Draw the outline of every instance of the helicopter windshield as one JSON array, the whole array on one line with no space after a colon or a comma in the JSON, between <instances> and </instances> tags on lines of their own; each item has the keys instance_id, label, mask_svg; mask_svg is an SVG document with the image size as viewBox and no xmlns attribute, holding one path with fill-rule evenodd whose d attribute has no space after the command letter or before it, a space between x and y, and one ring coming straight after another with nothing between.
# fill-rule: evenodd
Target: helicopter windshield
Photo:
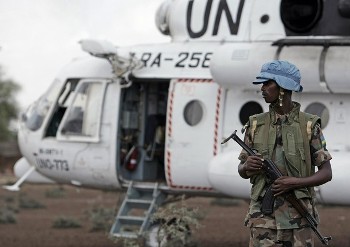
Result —
<instances>
[{"instance_id":1,"label":"helicopter windshield","mask_svg":"<svg viewBox=\"0 0 350 247\"><path fill-rule=\"evenodd\" d=\"M42 126L43 122L49 111L49 110L54 103L56 98L59 93L60 85L61 87L61 82L58 80L54 80L54 81L44 95L43 95L36 101L30 105L22 116L22 120L27 128L33 131L37 130Z\"/></svg>"}]
</instances>

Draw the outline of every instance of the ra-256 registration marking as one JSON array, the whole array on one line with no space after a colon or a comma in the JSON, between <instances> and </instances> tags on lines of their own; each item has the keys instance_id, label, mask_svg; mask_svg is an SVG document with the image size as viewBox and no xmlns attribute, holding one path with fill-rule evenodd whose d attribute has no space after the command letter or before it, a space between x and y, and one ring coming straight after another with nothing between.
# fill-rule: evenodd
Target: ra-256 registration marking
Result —
<instances>
[{"instance_id":1,"label":"ra-256 registration marking","mask_svg":"<svg viewBox=\"0 0 350 247\"><path fill-rule=\"evenodd\" d=\"M68 162L67 160L55 159L50 159L38 158L36 159L37 163L37 167L40 169L45 169L61 171L69 171L69 167Z\"/></svg>"},{"instance_id":2,"label":"ra-256 registration marking","mask_svg":"<svg viewBox=\"0 0 350 247\"><path fill-rule=\"evenodd\" d=\"M210 60L212 56L213 52L181 52L175 55L176 56L161 53L143 52L140 59L143 63L145 67L160 67L166 64L170 63L172 67L179 68L209 68Z\"/></svg>"}]
</instances>

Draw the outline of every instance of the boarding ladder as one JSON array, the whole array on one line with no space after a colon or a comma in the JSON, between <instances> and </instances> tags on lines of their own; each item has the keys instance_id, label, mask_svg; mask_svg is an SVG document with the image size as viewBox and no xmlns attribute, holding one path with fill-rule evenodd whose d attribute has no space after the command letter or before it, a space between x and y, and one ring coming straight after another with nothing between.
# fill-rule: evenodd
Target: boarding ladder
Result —
<instances>
[{"instance_id":1,"label":"boarding ladder","mask_svg":"<svg viewBox=\"0 0 350 247\"><path fill-rule=\"evenodd\" d=\"M162 204L165 199L166 195L159 190L158 183L144 184L137 184L133 182L130 182L128 189L123 202L119 210L114 223L110 231L110 236L118 238L138 238L144 235L148 229L150 225L153 213L155 212L158 206Z\"/></svg>"}]
</instances>

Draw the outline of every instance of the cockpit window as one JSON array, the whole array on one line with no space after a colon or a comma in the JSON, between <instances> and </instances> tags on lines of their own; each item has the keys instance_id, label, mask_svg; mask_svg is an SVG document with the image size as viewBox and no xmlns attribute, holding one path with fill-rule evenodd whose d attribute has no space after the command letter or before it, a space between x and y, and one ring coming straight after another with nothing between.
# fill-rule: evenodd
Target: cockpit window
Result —
<instances>
[{"instance_id":1,"label":"cockpit window","mask_svg":"<svg viewBox=\"0 0 350 247\"><path fill-rule=\"evenodd\" d=\"M42 125L45 118L46 117L49 110L55 101L58 94L61 83L57 80L55 80L46 93L31 105L30 105L27 110L23 115L21 120L25 122L25 126L29 129L33 131L35 131L39 129Z\"/></svg>"},{"instance_id":2,"label":"cockpit window","mask_svg":"<svg viewBox=\"0 0 350 247\"><path fill-rule=\"evenodd\" d=\"M65 86L62 91L58 100L58 105L60 106L67 107L71 102L73 94L72 93L75 89L79 81L78 79L72 79L68 80Z\"/></svg>"},{"instance_id":3,"label":"cockpit window","mask_svg":"<svg viewBox=\"0 0 350 247\"><path fill-rule=\"evenodd\" d=\"M104 83L97 81L95 82L83 82L79 84L69 107L62 123L59 129L61 139L62 138L68 138L72 140L70 137L74 136L87 138L98 139L102 104L105 85Z\"/></svg>"},{"instance_id":4,"label":"cockpit window","mask_svg":"<svg viewBox=\"0 0 350 247\"><path fill-rule=\"evenodd\" d=\"M74 96L74 91L80 79L73 78L69 78L65 83L61 89L57 100L56 105L46 129L45 137L51 137L56 136L58 128L61 122L67 108L72 101L72 99Z\"/></svg>"}]
</instances>

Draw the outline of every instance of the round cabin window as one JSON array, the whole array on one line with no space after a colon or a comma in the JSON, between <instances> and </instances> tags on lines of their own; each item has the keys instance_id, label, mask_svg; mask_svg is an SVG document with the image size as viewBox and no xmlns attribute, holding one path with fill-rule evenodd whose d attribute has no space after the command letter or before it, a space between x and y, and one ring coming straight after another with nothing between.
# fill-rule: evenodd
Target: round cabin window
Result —
<instances>
[{"instance_id":1,"label":"round cabin window","mask_svg":"<svg viewBox=\"0 0 350 247\"><path fill-rule=\"evenodd\" d=\"M321 118L322 128L323 129L328 125L329 119L329 111L327 107L324 104L316 102L317 103L312 103L306 107L305 112L319 116Z\"/></svg>"},{"instance_id":2,"label":"round cabin window","mask_svg":"<svg viewBox=\"0 0 350 247\"><path fill-rule=\"evenodd\" d=\"M248 121L250 116L256 114L264 112L262 106L258 103L254 101L250 101L246 103L242 106L242 107L239 114L239 118L242 125L246 124Z\"/></svg>"},{"instance_id":3,"label":"round cabin window","mask_svg":"<svg viewBox=\"0 0 350 247\"><path fill-rule=\"evenodd\" d=\"M184 118L186 123L191 126L195 126L196 125L202 120L203 116L203 107L201 103L197 100L193 100L189 102L188 102L184 110Z\"/></svg>"}]
</instances>

